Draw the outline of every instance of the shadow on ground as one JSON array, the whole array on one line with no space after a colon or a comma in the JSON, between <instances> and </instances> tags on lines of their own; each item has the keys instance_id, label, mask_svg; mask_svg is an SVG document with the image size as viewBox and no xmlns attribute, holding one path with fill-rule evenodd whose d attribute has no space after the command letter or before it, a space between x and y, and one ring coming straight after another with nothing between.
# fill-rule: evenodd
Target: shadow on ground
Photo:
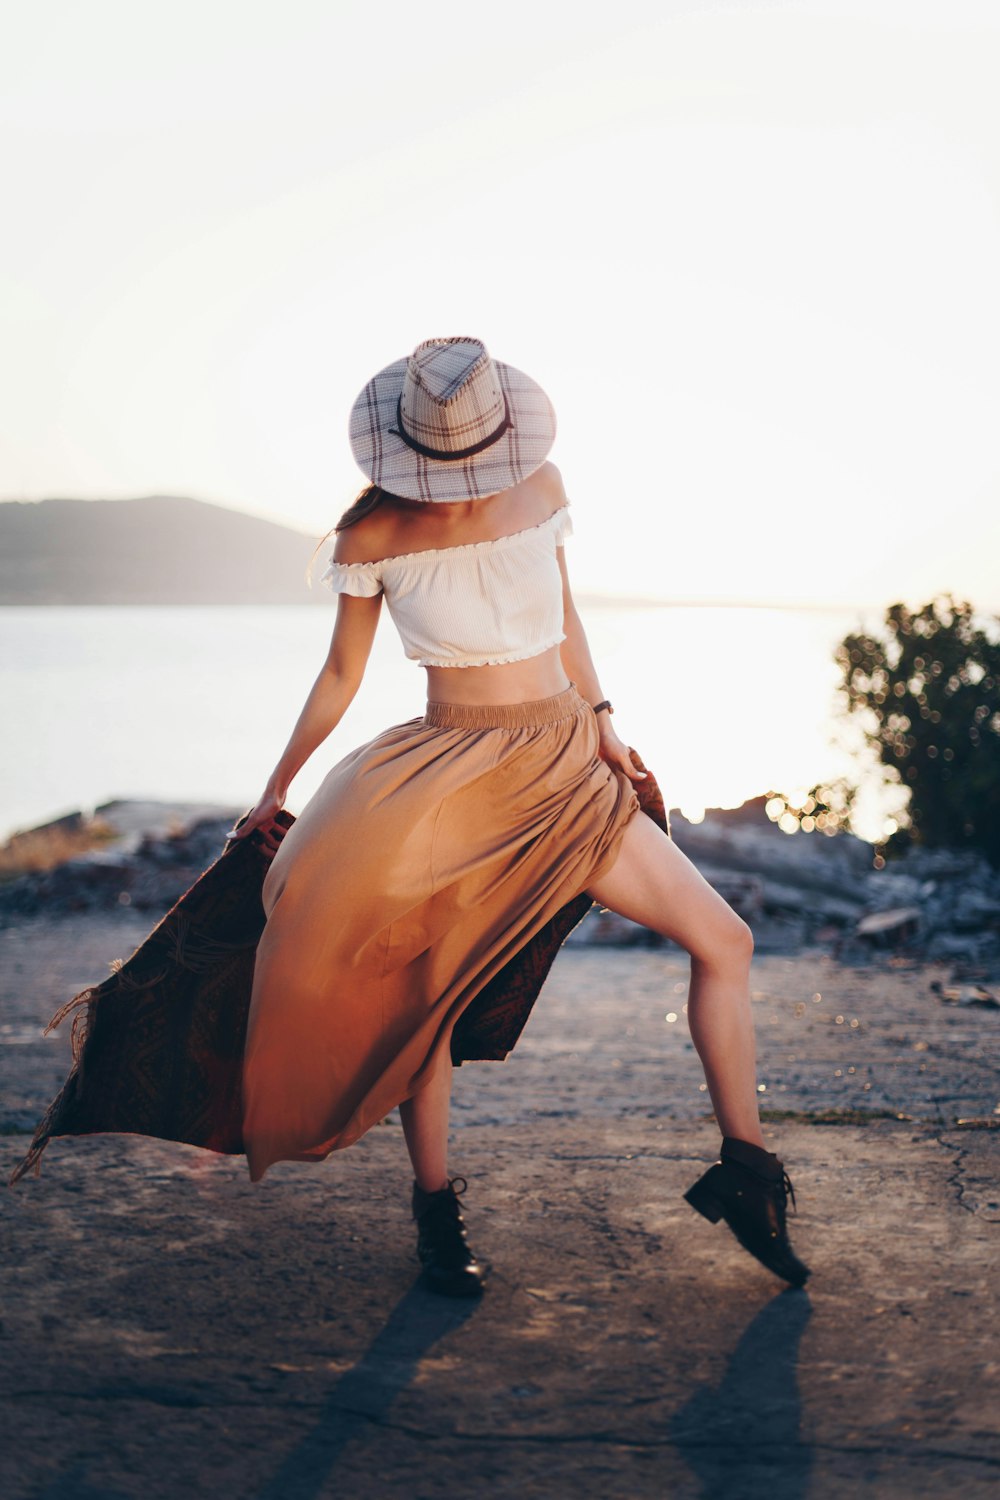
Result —
<instances>
[{"instance_id":1,"label":"shadow on ground","mask_svg":"<svg viewBox=\"0 0 1000 1500\"><path fill-rule=\"evenodd\" d=\"M798 1379L799 1346L812 1311L807 1292L791 1289L776 1296L751 1322L731 1355L720 1384L700 1388L678 1411L670 1423L670 1437L701 1482L700 1500L733 1500L734 1482L745 1481L756 1466L780 1461L782 1468L781 1500L805 1500L813 1467L813 1450L802 1438L802 1410Z\"/></svg>"},{"instance_id":2,"label":"shadow on ground","mask_svg":"<svg viewBox=\"0 0 1000 1500\"><path fill-rule=\"evenodd\" d=\"M254 1492L252 1500L287 1500L291 1494L298 1500L311 1500L325 1493L328 1481L335 1477L338 1458L346 1444L369 1423L383 1423L397 1396L410 1384L423 1359L437 1342L460 1327L478 1304L474 1301L450 1301L426 1292L417 1284L403 1296L361 1358L332 1387L321 1414L313 1429L299 1441L270 1479Z\"/></svg>"}]
</instances>

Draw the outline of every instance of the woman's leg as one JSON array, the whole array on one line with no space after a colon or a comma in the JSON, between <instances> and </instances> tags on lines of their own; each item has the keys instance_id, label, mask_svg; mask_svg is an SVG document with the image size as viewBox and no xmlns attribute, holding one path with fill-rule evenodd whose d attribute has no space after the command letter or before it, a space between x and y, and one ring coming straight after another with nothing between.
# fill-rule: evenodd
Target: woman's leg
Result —
<instances>
[{"instance_id":1,"label":"woman's leg","mask_svg":"<svg viewBox=\"0 0 1000 1500\"><path fill-rule=\"evenodd\" d=\"M590 886L589 893L598 903L681 944L692 957L687 1019L703 1068L721 1134L763 1147L757 1101L754 1034L749 992L749 971L753 945L750 929L675 845L649 817L639 813L628 823L614 867Z\"/></svg>"},{"instance_id":2,"label":"woman's leg","mask_svg":"<svg viewBox=\"0 0 1000 1500\"><path fill-rule=\"evenodd\" d=\"M417 1254L423 1266L421 1281L432 1291L453 1297L471 1297L480 1295L487 1276L487 1267L478 1262L467 1243L465 1225L459 1205L459 1193L447 1173L448 1122L452 1076L451 1056L447 1054L423 1088L400 1106L404 1134L415 1176L412 1209L418 1228Z\"/></svg>"},{"instance_id":3,"label":"woman's leg","mask_svg":"<svg viewBox=\"0 0 1000 1500\"><path fill-rule=\"evenodd\" d=\"M404 1134L416 1181L423 1191L430 1193L446 1188L449 1181L447 1167L449 1112L453 1070L450 1056L446 1055L432 1076L420 1091L399 1106Z\"/></svg>"},{"instance_id":4,"label":"woman's leg","mask_svg":"<svg viewBox=\"0 0 1000 1500\"><path fill-rule=\"evenodd\" d=\"M692 975L687 1009L691 1033L702 1063L722 1137L721 1157L684 1195L691 1206L713 1223L723 1217L742 1245L763 1264L792 1285L802 1286L811 1273L789 1244L786 1229L787 1179L782 1161L764 1148L757 1105L754 1039L748 980L753 943L749 929L666 835L647 817L639 814L628 823L614 868L589 888L597 901L681 943L690 952Z\"/></svg>"}]
</instances>

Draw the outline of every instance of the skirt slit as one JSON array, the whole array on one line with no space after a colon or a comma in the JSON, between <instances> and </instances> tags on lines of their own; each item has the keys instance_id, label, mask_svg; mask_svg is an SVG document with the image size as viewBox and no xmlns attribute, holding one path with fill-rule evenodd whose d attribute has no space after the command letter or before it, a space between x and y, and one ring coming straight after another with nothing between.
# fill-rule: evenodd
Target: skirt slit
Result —
<instances>
[{"instance_id":1,"label":"skirt slit","mask_svg":"<svg viewBox=\"0 0 1000 1500\"><path fill-rule=\"evenodd\" d=\"M335 764L285 837L263 883L265 926L257 951L244 1062L244 1140L253 1181L278 1160L318 1160L352 1143L426 1082L448 1053L452 1030L462 1011L508 960L565 904L611 867L639 801L628 778L599 759L597 722L589 706L572 687L552 697L523 704L474 706L429 703L425 716L389 728Z\"/></svg>"}]
</instances>

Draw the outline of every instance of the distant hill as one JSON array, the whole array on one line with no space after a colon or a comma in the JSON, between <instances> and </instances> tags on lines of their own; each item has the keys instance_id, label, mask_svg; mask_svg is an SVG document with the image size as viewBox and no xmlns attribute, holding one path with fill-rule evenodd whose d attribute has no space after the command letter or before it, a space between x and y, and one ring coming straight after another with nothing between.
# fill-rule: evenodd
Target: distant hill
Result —
<instances>
[{"instance_id":1,"label":"distant hill","mask_svg":"<svg viewBox=\"0 0 1000 1500\"><path fill-rule=\"evenodd\" d=\"M330 602L330 594L316 582L324 566L318 557L311 590L304 575L317 538L282 525L188 498L154 496L123 501L50 500L0 503L0 605L165 604L296 604Z\"/></svg>"}]
</instances>

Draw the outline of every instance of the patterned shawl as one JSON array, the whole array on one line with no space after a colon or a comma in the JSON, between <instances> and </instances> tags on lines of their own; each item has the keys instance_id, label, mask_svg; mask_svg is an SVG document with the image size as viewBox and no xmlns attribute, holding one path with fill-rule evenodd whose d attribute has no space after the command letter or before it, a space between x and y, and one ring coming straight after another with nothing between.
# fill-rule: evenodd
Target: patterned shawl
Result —
<instances>
[{"instance_id":1,"label":"patterned shawl","mask_svg":"<svg viewBox=\"0 0 1000 1500\"><path fill-rule=\"evenodd\" d=\"M33 1168L38 1176L41 1158L50 1137L108 1132L141 1134L197 1145L226 1155L242 1153L242 1063L256 948L265 920L260 893L270 857L252 838L232 842L165 915L131 957L101 983L86 989L63 1005L48 1024L46 1035L73 1011L72 1065L65 1083L38 1124L27 1154L9 1178L11 1186ZM593 904L583 892L560 909L507 963L464 1009L452 1034L453 1061L502 1060L515 1045L561 944ZM651 772L634 785L643 811L669 834L669 822L658 784ZM284 810L276 817L287 829L295 818ZM645 769L634 750L634 763Z\"/></svg>"}]
</instances>

